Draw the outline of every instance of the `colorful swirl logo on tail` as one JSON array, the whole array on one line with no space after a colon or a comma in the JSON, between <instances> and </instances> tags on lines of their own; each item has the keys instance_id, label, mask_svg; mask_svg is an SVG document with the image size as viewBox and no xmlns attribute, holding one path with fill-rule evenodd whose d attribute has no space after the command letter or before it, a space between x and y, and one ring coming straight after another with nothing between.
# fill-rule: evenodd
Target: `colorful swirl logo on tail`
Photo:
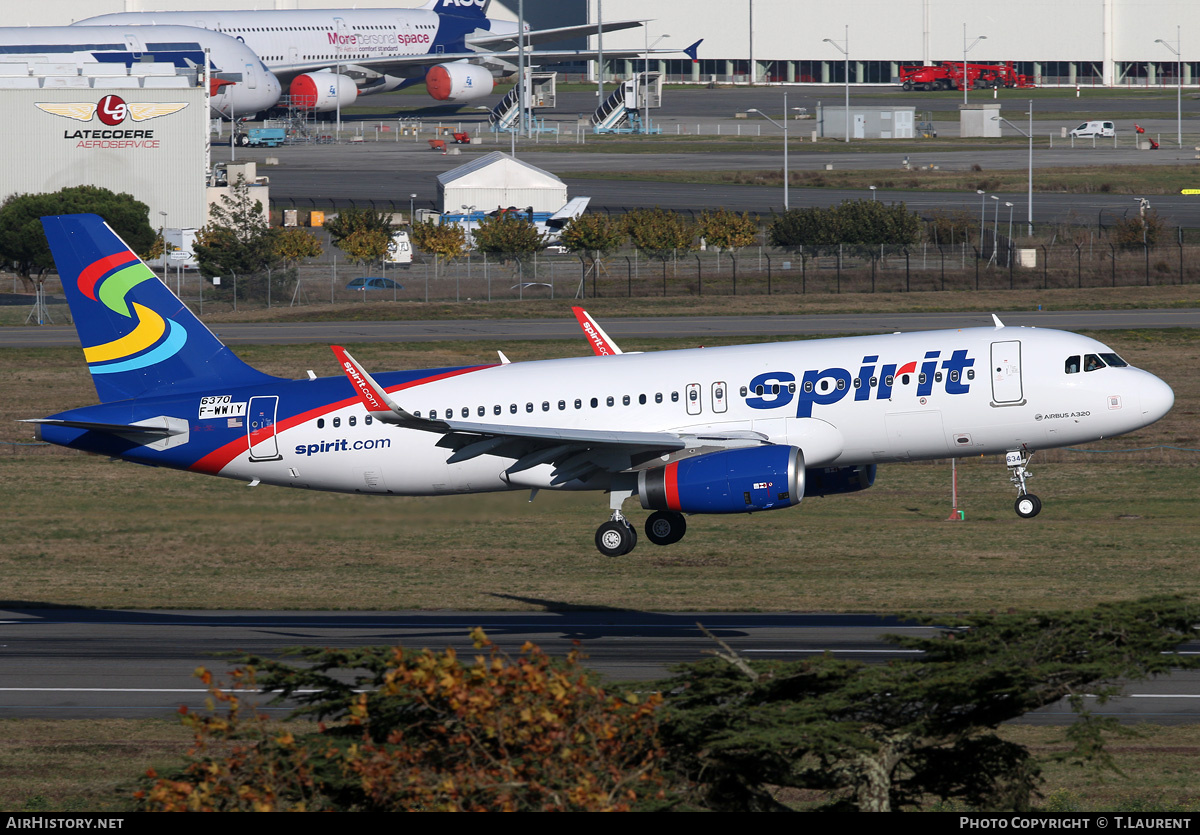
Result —
<instances>
[{"instance_id":1,"label":"colorful swirl logo on tail","mask_svg":"<svg viewBox=\"0 0 1200 835\"><path fill-rule=\"evenodd\" d=\"M136 302L127 303L126 297L133 288L147 280L156 280L155 276L132 252L124 251L95 260L81 272L77 283L81 292L93 300L98 301L114 312L137 321L136 327L128 334L110 342L85 348L84 352L91 374L117 373L136 370L159 363L177 354L188 340L185 327Z\"/></svg>"}]
</instances>

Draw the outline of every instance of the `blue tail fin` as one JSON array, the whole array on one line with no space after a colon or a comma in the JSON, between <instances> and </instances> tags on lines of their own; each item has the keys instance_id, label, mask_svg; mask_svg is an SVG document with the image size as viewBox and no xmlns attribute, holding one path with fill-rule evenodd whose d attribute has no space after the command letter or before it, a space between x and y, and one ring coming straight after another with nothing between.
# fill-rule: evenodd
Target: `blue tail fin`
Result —
<instances>
[{"instance_id":1,"label":"blue tail fin","mask_svg":"<svg viewBox=\"0 0 1200 835\"><path fill-rule=\"evenodd\" d=\"M211 333L103 221L94 214L43 217L42 222L98 394L102 402L210 388L216 385L231 387L264 383L274 379L244 364Z\"/></svg>"},{"instance_id":2,"label":"blue tail fin","mask_svg":"<svg viewBox=\"0 0 1200 835\"><path fill-rule=\"evenodd\" d=\"M485 18L491 0L431 0L421 7L424 10L431 10L443 14L471 18L476 17Z\"/></svg>"}]
</instances>

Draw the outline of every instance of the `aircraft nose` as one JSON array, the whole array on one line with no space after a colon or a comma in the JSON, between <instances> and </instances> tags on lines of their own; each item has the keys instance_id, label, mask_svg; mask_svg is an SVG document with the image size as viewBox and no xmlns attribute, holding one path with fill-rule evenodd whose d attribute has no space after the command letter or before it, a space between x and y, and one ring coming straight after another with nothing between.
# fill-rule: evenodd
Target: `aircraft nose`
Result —
<instances>
[{"instance_id":1,"label":"aircraft nose","mask_svg":"<svg viewBox=\"0 0 1200 835\"><path fill-rule=\"evenodd\" d=\"M1167 414L1174 404L1174 393L1170 386L1156 376L1146 373L1140 387L1140 395L1142 414L1149 424L1158 420Z\"/></svg>"}]
</instances>

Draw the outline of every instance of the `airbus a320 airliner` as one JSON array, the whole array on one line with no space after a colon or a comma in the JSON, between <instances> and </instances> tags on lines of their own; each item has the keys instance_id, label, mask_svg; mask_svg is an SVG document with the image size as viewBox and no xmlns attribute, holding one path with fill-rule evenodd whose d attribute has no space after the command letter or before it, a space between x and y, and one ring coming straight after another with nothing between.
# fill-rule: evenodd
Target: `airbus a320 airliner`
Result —
<instances>
[{"instance_id":1,"label":"airbus a320 airliner","mask_svg":"<svg viewBox=\"0 0 1200 835\"><path fill-rule=\"evenodd\" d=\"M357 97L390 91L424 82L433 99L453 103L473 101L493 93L494 77L515 72L519 34L517 23L486 17L491 0L430 0L421 8L163 12L120 12L80 20L80 25L183 25L213 30L244 41L287 86L293 101L322 113L352 104ZM597 23L525 32L525 47L597 34ZM532 64L547 64L596 58L595 50L528 50L525 58ZM604 22L603 31L610 32L641 26L641 21ZM631 58L645 55L645 51L605 50L605 58ZM699 41L682 51L695 61ZM650 50L657 55L677 50Z\"/></svg>"},{"instance_id":2,"label":"airbus a320 airliner","mask_svg":"<svg viewBox=\"0 0 1200 835\"><path fill-rule=\"evenodd\" d=\"M607 491L612 517L596 531L596 546L607 556L631 552L638 536L621 509L634 496L650 513L644 532L656 544L669 545L685 535L685 514L755 512L792 507L808 496L855 492L870 487L880 463L1004 453L1017 492L1016 513L1036 517L1042 502L1026 490L1028 457L1035 450L1088 442L1138 429L1163 417L1175 402L1171 388L1092 338L1051 329L990 327L645 353L620 353L595 324L589 337L597 356L370 374L344 349L334 346L341 376L292 380L268 376L244 364L207 329L98 217L89 214L42 218L100 403L35 420L44 441L142 463L274 485L352 493L423 495L542 489Z\"/></svg>"}]
</instances>

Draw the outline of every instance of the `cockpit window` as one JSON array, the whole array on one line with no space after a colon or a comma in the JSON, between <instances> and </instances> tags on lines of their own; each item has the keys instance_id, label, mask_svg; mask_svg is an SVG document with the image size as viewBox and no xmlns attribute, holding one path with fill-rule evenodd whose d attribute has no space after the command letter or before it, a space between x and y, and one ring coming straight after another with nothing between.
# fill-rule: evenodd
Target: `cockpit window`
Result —
<instances>
[{"instance_id":1,"label":"cockpit window","mask_svg":"<svg viewBox=\"0 0 1200 835\"><path fill-rule=\"evenodd\" d=\"M1092 354L1087 354L1084 358L1084 368L1085 372L1090 372L1105 367L1105 362L1098 355Z\"/></svg>"},{"instance_id":2,"label":"cockpit window","mask_svg":"<svg viewBox=\"0 0 1200 835\"><path fill-rule=\"evenodd\" d=\"M1068 358L1065 364L1065 374L1072 374L1079 373L1080 369L1080 355L1076 355Z\"/></svg>"},{"instance_id":3,"label":"cockpit window","mask_svg":"<svg viewBox=\"0 0 1200 835\"><path fill-rule=\"evenodd\" d=\"M1111 367L1127 367L1129 364L1114 353L1102 353L1099 357Z\"/></svg>"}]
</instances>

